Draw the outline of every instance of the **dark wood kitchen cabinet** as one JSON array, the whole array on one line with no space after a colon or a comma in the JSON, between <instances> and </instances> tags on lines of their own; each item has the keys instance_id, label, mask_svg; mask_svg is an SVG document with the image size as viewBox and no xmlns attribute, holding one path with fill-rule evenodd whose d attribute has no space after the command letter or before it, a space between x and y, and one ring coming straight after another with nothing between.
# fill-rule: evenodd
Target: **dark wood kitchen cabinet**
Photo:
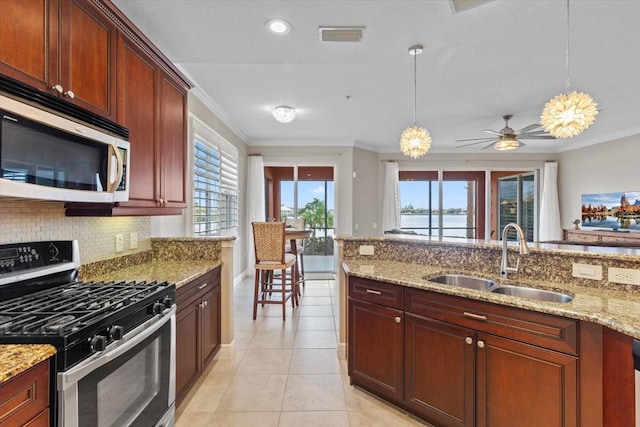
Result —
<instances>
[{"instance_id":1,"label":"dark wood kitchen cabinet","mask_svg":"<svg viewBox=\"0 0 640 427\"><path fill-rule=\"evenodd\" d=\"M47 93L52 94L108 119L115 119L116 101L116 43L117 31L111 19L93 2L80 0L3 0L0 21L0 72Z\"/></svg>"},{"instance_id":2,"label":"dark wood kitchen cabinet","mask_svg":"<svg viewBox=\"0 0 640 427\"><path fill-rule=\"evenodd\" d=\"M602 426L602 404L601 327L586 322L411 288L350 276L349 281L349 310L348 363L351 382L372 392L438 426L579 426ZM404 299L400 305L397 298L404 289ZM404 326L392 328L393 322L399 320Z\"/></svg>"},{"instance_id":3,"label":"dark wood kitchen cabinet","mask_svg":"<svg viewBox=\"0 0 640 427\"><path fill-rule=\"evenodd\" d=\"M0 387L0 424L4 427L17 427L21 426L38 427L46 427L50 426L49 403L49 389L50 363L47 359L4 383Z\"/></svg>"},{"instance_id":4,"label":"dark wood kitchen cabinet","mask_svg":"<svg viewBox=\"0 0 640 427\"><path fill-rule=\"evenodd\" d=\"M157 64L138 44L121 34L118 46L118 122L128 128L131 154L130 170L130 188L129 201L120 204L112 210L114 215L140 215L179 214L186 205L185 175L186 169L186 156L187 90L184 86L168 76Z\"/></svg>"},{"instance_id":5,"label":"dark wood kitchen cabinet","mask_svg":"<svg viewBox=\"0 0 640 427\"><path fill-rule=\"evenodd\" d=\"M348 370L352 384L355 383L375 392L396 404L401 404L403 399L403 354L404 338L403 323L404 314L402 310L403 302L403 288L396 286L352 276L349 283L349 325Z\"/></svg>"},{"instance_id":6,"label":"dark wood kitchen cabinet","mask_svg":"<svg viewBox=\"0 0 640 427\"><path fill-rule=\"evenodd\" d=\"M93 0L109 11L118 31L114 51L116 55L116 66L112 69L118 83L114 85L117 95L115 121L129 130L130 162L127 166L129 177L129 201L113 204L66 203L66 216L128 216L179 215L187 205L186 179L187 157L187 119L188 115L187 94L191 85L159 50L120 12L107 0Z\"/></svg>"},{"instance_id":7,"label":"dark wood kitchen cabinet","mask_svg":"<svg viewBox=\"0 0 640 427\"><path fill-rule=\"evenodd\" d=\"M181 287L177 291L176 301L177 305L176 324L176 404L179 405L206 366L213 358L221 346L221 270L220 267Z\"/></svg>"}]
</instances>

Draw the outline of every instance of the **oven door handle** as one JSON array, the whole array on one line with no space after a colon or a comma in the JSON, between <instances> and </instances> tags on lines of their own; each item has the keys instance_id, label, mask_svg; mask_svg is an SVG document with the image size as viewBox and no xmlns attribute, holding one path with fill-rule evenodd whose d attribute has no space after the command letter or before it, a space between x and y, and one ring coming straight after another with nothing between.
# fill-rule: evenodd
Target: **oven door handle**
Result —
<instances>
[{"instance_id":1,"label":"oven door handle","mask_svg":"<svg viewBox=\"0 0 640 427\"><path fill-rule=\"evenodd\" d=\"M131 338L125 338L119 342L116 346L107 349L92 356L78 365L65 372L61 372L58 376L57 383L58 390L63 390L74 384L98 368L116 359L136 346L155 333L168 322L172 322L172 330L175 331L175 317L176 307L174 304L171 309L164 311L161 318L155 317L144 323L128 333Z\"/></svg>"}]
</instances>

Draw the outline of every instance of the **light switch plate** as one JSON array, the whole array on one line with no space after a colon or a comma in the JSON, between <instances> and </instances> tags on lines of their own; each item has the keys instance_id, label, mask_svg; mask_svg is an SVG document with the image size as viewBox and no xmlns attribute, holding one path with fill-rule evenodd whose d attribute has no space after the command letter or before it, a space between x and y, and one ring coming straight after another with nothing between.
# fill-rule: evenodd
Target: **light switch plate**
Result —
<instances>
[{"instance_id":1,"label":"light switch plate","mask_svg":"<svg viewBox=\"0 0 640 427\"><path fill-rule=\"evenodd\" d=\"M138 246L138 236L137 232L131 232L130 235L130 248L132 249L136 249Z\"/></svg>"},{"instance_id":2,"label":"light switch plate","mask_svg":"<svg viewBox=\"0 0 640 427\"><path fill-rule=\"evenodd\" d=\"M370 245L361 245L359 248L359 254L362 255L374 255L374 246Z\"/></svg>"},{"instance_id":3,"label":"light switch plate","mask_svg":"<svg viewBox=\"0 0 640 427\"><path fill-rule=\"evenodd\" d=\"M602 266L598 265L583 264L577 263L573 263L572 276L574 277L590 279L597 280L601 280L603 276L602 275Z\"/></svg>"},{"instance_id":4,"label":"light switch plate","mask_svg":"<svg viewBox=\"0 0 640 427\"><path fill-rule=\"evenodd\" d=\"M609 267L608 272L608 281L614 283L629 284L636 285L640 285L640 270Z\"/></svg>"}]
</instances>

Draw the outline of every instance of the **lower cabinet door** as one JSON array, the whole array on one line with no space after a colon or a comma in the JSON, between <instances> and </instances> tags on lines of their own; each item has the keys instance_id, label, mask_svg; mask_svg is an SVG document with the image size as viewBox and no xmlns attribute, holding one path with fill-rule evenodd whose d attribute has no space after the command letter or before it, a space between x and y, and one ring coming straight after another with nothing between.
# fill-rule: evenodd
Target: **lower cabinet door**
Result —
<instances>
[{"instance_id":1,"label":"lower cabinet door","mask_svg":"<svg viewBox=\"0 0 640 427\"><path fill-rule=\"evenodd\" d=\"M193 303L181 309L176 316L176 402L178 405L188 390L188 386L196 379L200 371L199 360L199 342L198 338L199 326L199 304Z\"/></svg>"},{"instance_id":2,"label":"lower cabinet door","mask_svg":"<svg viewBox=\"0 0 640 427\"><path fill-rule=\"evenodd\" d=\"M349 373L352 382L387 399L395 404L402 404L403 398L403 356L404 350L403 311L357 300L351 299L349 303L349 330L348 361Z\"/></svg>"},{"instance_id":3,"label":"lower cabinet door","mask_svg":"<svg viewBox=\"0 0 640 427\"><path fill-rule=\"evenodd\" d=\"M578 425L577 412L577 373L578 361L576 357L499 337L478 333L476 345L477 369L477 401L476 419L478 427L556 427L572 427Z\"/></svg>"},{"instance_id":4,"label":"lower cabinet door","mask_svg":"<svg viewBox=\"0 0 640 427\"><path fill-rule=\"evenodd\" d=\"M214 357L221 345L221 327L220 323L221 305L221 289L219 285L212 289L212 291L203 296L201 306L202 338L202 353L203 367Z\"/></svg>"},{"instance_id":5,"label":"lower cabinet door","mask_svg":"<svg viewBox=\"0 0 640 427\"><path fill-rule=\"evenodd\" d=\"M405 314L405 404L408 410L438 426L474 426L475 410L474 412L475 350L475 331L425 317Z\"/></svg>"}]
</instances>

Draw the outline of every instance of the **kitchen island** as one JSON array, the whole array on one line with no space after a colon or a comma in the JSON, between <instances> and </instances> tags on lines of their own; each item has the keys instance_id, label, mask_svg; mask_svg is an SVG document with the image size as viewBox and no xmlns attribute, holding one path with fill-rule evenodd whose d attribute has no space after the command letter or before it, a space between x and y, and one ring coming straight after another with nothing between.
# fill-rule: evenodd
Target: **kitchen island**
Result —
<instances>
[{"instance_id":1,"label":"kitchen island","mask_svg":"<svg viewBox=\"0 0 640 427\"><path fill-rule=\"evenodd\" d=\"M499 242L395 236L380 238L338 238L340 265L340 331L341 357L348 353L349 374L352 382L437 425L507 425L516 421L515 406L525 417L517 425L535 425L536 420L552 425L631 425L633 418L633 365L631 355L631 337L640 338L640 293L632 286L608 281L608 267L636 269L640 268L640 253L635 249L595 248L581 250L561 245L533 244L528 255L520 255L510 244L507 251L511 266L520 258L519 272L501 280L499 273L502 250ZM497 286L514 285L561 292L573 298L568 302L548 302L433 282L428 278L444 274L460 274L492 280ZM597 280L573 277L573 264L588 265L587 272L601 266L603 274ZM545 420L535 415L539 407L546 407ZM516 396L528 396L524 401Z\"/></svg>"}]
</instances>

